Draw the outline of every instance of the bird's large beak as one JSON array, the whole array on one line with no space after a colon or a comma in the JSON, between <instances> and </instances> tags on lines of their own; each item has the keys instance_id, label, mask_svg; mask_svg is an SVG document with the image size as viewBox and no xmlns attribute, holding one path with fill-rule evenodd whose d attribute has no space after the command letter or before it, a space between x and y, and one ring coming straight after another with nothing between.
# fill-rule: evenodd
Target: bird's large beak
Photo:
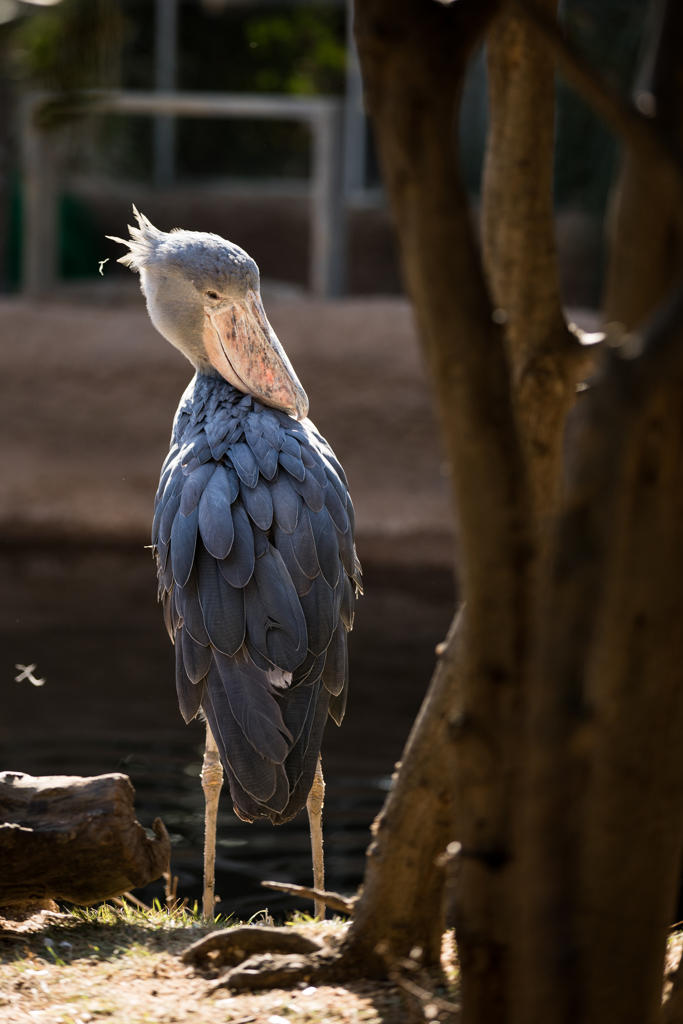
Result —
<instances>
[{"instance_id":1,"label":"bird's large beak","mask_svg":"<svg viewBox=\"0 0 683 1024\"><path fill-rule=\"evenodd\" d=\"M208 358L219 373L239 390L255 395L266 404L284 411L298 420L305 418L308 412L308 399L277 337L269 324L258 292L251 289L243 299L226 308L206 311L204 342Z\"/></svg>"}]
</instances>

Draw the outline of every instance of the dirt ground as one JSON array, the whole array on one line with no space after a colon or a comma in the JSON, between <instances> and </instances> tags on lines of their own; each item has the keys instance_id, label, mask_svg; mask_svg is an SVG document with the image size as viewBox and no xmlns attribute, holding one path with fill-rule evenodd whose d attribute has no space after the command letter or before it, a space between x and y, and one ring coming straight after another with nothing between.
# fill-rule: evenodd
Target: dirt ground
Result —
<instances>
[{"instance_id":1,"label":"dirt ground","mask_svg":"<svg viewBox=\"0 0 683 1024\"><path fill-rule=\"evenodd\" d=\"M68 924L21 936L0 930L0 1020L12 1024L38 1021L45 1024L84 1024L96 1021L124 1024L152 1021L251 1024L401 1024L425 1018L422 1010L416 1015L409 996L392 982L357 981L346 985L311 985L304 982L292 990L274 989L261 992L235 994L224 988L214 989L217 970L199 971L180 962L179 953L207 931L198 921L193 926L153 925L141 918L127 921L113 909L101 911L98 923ZM425 982L447 1000L455 997L452 947L444 943L444 975ZM347 925L337 919L323 924L298 925L296 930L315 938L342 935ZM426 1020L446 1016L426 1005Z\"/></svg>"},{"instance_id":2,"label":"dirt ground","mask_svg":"<svg viewBox=\"0 0 683 1024\"><path fill-rule=\"evenodd\" d=\"M451 1024L458 1019L458 972L452 933L445 935L440 971L420 971L411 978L424 992L420 1000L393 981L360 980L338 985L318 985L302 982L295 988L236 993L216 986L218 970L184 966L179 957L183 949L209 931L201 922L186 924L163 923L105 906L87 913L91 920L61 922L21 934L13 931L0 919L0 1020L5 1024L88 1024L99 1021L109 1024L146 1024L150 1022L193 1022L197 1024L424 1024ZM677 931L669 937L662 998L670 995L672 975L681 960L683 932ZM338 919L319 924L297 924L296 930L310 937L340 939L347 925Z\"/></svg>"}]
</instances>

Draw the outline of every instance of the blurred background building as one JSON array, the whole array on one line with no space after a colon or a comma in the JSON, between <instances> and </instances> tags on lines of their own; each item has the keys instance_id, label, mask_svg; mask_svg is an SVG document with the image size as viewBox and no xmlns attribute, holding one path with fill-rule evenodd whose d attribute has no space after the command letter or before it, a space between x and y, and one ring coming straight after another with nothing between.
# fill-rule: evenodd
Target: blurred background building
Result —
<instances>
[{"instance_id":1,"label":"blurred background building","mask_svg":"<svg viewBox=\"0 0 683 1024\"><path fill-rule=\"evenodd\" d=\"M0 191L0 280L4 291L20 288L22 223L21 96L34 89L103 88L340 97L345 105L343 188L346 214L346 290L351 294L395 294L401 291L400 273L369 128L362 111L362 93L350 32L350 4L339 0L7 0L0 0L0 65L2 100ZM99 261L116 253L102 235L120 232L133 200L161 227L183 226L220 232L243 245L260 264L263 276L305 288L308 281L310 134L305 124L279 120L179 118L110 115L79 118L59 131L59 273L65 281L97 276ZM571 306L598 306L602 265L602 224L615 162L615 143L595 116L560 82L555 180L564 298ZM627 88L633 75L644 28L644 0L564 0L562 16L592 61ZM460 141L463 172L476 209L486 133L486 73L482 52L474 57L463 101Z\"/></svg>"}]
</instances>

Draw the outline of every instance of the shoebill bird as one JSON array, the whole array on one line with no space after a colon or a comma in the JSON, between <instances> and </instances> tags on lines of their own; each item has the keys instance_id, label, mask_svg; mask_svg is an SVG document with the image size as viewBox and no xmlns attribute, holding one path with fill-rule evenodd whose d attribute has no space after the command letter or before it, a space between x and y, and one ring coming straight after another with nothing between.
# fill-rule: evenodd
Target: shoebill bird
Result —
<instances>
[{"instance_id":1,"label":"shoebill bird","mask_svg":"<svg viewBox=\"0 0 683 1024\"><path fill-rule=\"evenodd\" d=\"M340 725L345 711L348 682L347 633L352 628L355 598L361 591L361 574L354 544L354 515L345 475L332 450L307 417L308 398L267 318L261 300L258 267L244 250L214 234L180 230L163 233L135 210L138 227L130 227L129 252L118 261L138 272L151 320L160 333L189 359L197 372L180 400L155 502L152 540L166 625L175 646L177 696L186 723L201 714L206 720L206 747L202 776L206 802L204 916L213 918L215 841L218 800L225 769L236 814L246 822L268 817L274 824L286 823L307 804L311 829L315 888L324 887L321 817L324 788L319 753L327 716ZM324 915L324 905L316 901L316 915Z\"/></svg>"}]
</instances>

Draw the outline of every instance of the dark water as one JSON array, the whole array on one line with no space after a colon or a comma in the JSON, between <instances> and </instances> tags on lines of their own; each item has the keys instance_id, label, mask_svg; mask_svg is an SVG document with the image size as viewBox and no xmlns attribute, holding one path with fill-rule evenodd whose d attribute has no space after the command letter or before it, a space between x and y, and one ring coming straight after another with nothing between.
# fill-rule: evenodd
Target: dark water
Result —
<instances>
[{"instance_id":1,"label":"dark water","mask_svg":"<svg viewBox=\"0 0 683 1024\"><path fill-rule=\"evenodd\" d=\"M148 828L156 815L164 820L173 840L172 871L179 875L179 895L199 900L202 889L203 795L198 778L203 751L203 728L198 722L186 727L176 707L173 654L156 601L155 572L148 552L135 548L0 548L0 770L18 770L37 775L52 774L94 775L114 771L127 772L135 786L138 819ZM360 602L350 644L351 686L347 715L341 730L329 721L323 743L323 766L327 787L324 815L327 886L342 893L354 891L361 879L370 826L385 797L391 775L429 681L434 663L434 648L447 632L454 600L450 573L441 571L372 570L366 569L366 595ZM217 911L245 918L266 907L277 917L294 908L310 910L310 904L263 890L258 883L265 878L311 885L310 849L305 811L285 826L243 823L233 814L226 786L222 796L218 831L217 892L222 898ZM33 664L44 687L15 682L15 663ZM137 894L146 899L162 894L157 882Z\"/></svg>"}]
</instances>

